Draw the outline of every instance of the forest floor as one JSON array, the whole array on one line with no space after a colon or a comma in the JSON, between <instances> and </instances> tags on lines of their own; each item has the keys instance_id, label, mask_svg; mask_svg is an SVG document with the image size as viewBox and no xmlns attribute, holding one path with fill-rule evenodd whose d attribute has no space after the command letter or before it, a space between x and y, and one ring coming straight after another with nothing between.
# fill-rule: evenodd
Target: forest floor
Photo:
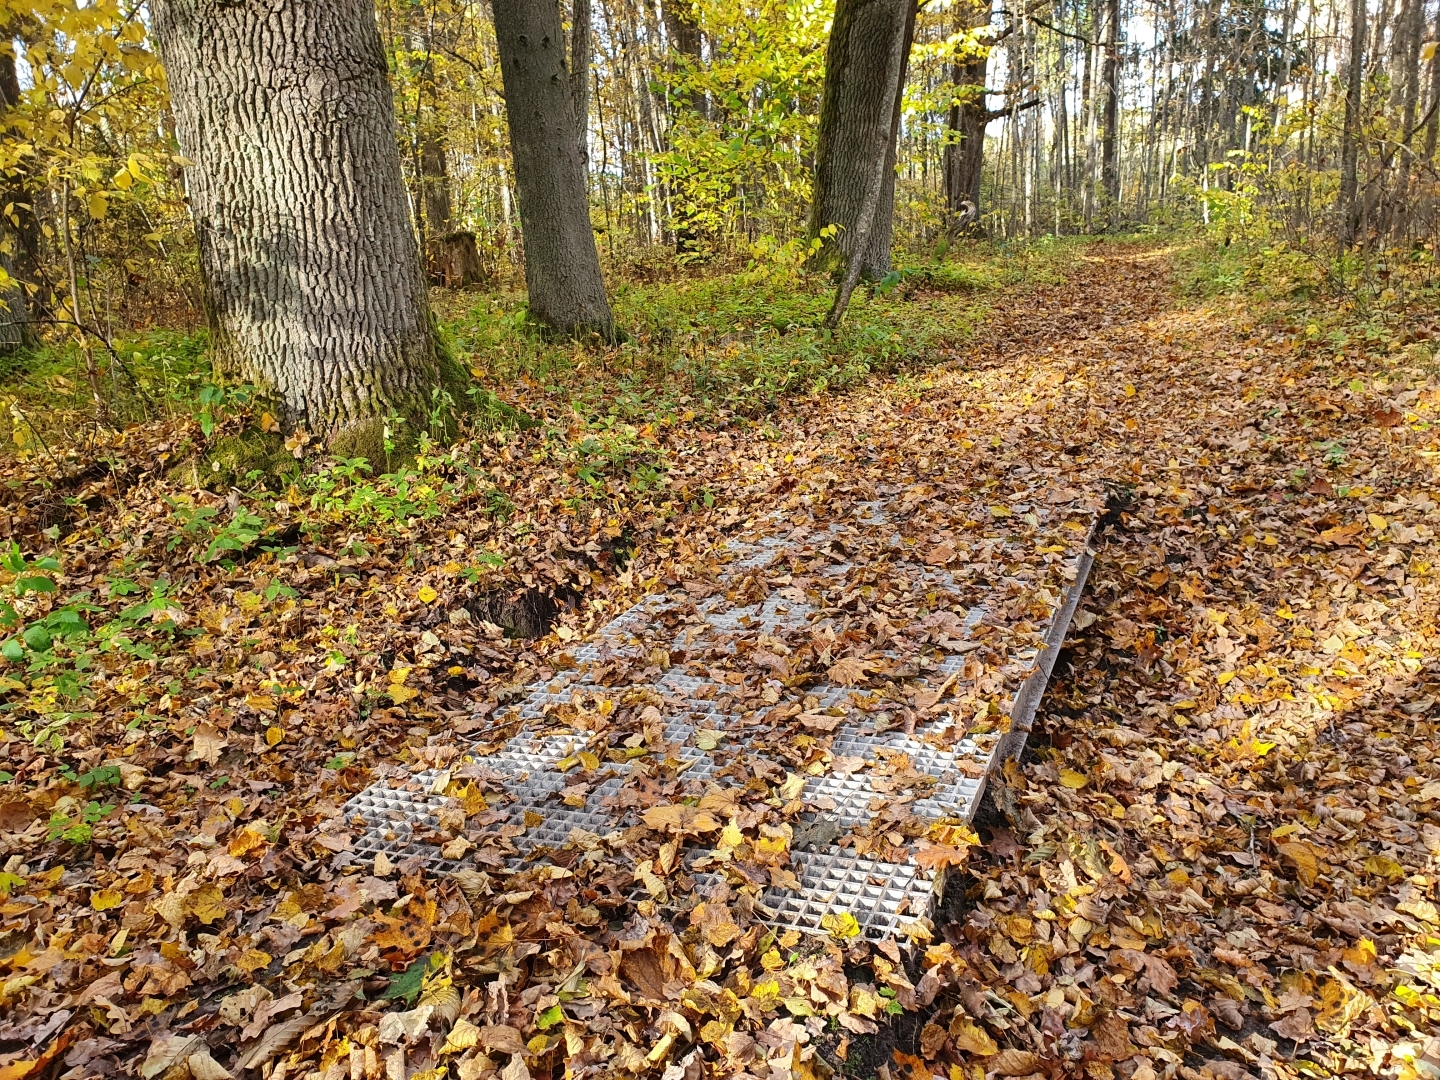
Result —
<instances>
[{"instance_id":1,"label":"forest floor","mask_svg":"<svg viewBox=\"0 0 1440 1080\"><path fill-rule=\"evenodd\" d=\"M335 462L279 493L206 493L161 467L196 420L136 426L92 445L90 461L32 457L5 466L10 531L25 542L7 557L4 599L23 628L0 652L0 1076L293 1077L662 1076L967 1078L998 1076L1436 1076L1440 1061L1440 801L1437 522L1440 319L1369 317L1363 333L1178 291L1175 253L1160 246L1094 244L1052 275L992 297L986 317L923 367L824 396L782 400L762 423L704 423L682 415L580 453L546 430L497 430L463 449L422 452L411 473L381 477ZM444 761L445 747L562 663L564 651L650 590L706 577L713 545L761 512L805 506L819 518L843 509L847 491L883 480L944 506L984 490L995 519L1013 518L1041 564L1050 543L1006 506L1034 473L1074 490L1109 490L1115 512L1025 758L993 779L963 874L955 874L930 938L899 953L846 938L813 943L767 932L741 887L729 909L657 917L599 903L637 881L634 855L665 838L633 825L600 861L563 851L507 880L497 871L438 878L412 868L348 864L338 807L384 764ZM783 862L789 807L762 783L735 849ZM855 636L849 672L877 695L905 696ZM789 666L798 695L840 657L797 648ZM885 596L888 635L921 637L926 612ZM964 560L964 531L909 539ZM478 822L485 792L459 781L450 791Z\"/></svg>"}]
</instances>

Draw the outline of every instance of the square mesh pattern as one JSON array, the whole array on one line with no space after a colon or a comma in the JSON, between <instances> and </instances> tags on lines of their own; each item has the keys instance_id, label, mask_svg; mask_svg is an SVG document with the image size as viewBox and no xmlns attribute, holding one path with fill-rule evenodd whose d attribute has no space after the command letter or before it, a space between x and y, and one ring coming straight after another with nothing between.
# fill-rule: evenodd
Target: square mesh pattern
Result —
<instances>
[{"instance_id":1,"label":"square mesh pattern","mask_svg":"<svg viewBox=\"0 0 1440 1080\"><path fill-rule=\"evenodd\" d=\"M867 939L898 936L904 924L928 915L933 892L931 875L913 865L885 862L832 847L822 852L793 852L790 868L800 882L799 890L768 889L762 896L762 904L773 913L773 923L808 934L826 934L822 921L827 914L847 912L855 917Z\"/></svg>"},{"instance_id":2,"label":"square mesh pattern","mask_svg":"<svg viewBox=\"0 0 1440 1080\"><path fill-rule=\"evenodd\" d=\"M466 831L473 841L504 828L514 835L500 847L512 869L548 850L565 847L576 828L602 836L637 822L633 812L610 814L601 801L618 792L632 766L607 760L605 746L595 745L603 764L595 776L557 768L561 761L591 747L594 735L566 727L554 710L570 703L572 692L601 692L586 671L606 656L632 656L668 637L681 649L705 640L733 648L733 637L806 627L818 613L813 604L774 592L761 603L735 608L720 594L690 608L686 593L647 596L569 652L579 667L533 687L509 713L524 722L524 729L482 763L501 777L505 796L491 801L493 824ZM881 803L898 803L919 817L970 821L983 790L986 775L1011 736L979 735L943 747L933 744L951 724L945 717L921 726L913 733L874 730L869 716L853 708L847 688L823 684L809 689L821 710L839 710L847 715L830 738L834 755L862 758L868 766L849 776L830 773L808 779L802 798L813 807L806 818L834 821L843 829L869 825ZM761 900L776 925L818 935L825 914L849 911L870 939L894 936L907 923L930 914L934 877L912 864L886 863L831 844L820 851L792 851L790 868L800 883L798 890L770 887ZM345 820L360 832L341 860L354 862L383 852L394 861L417 858L435 870L451 871L471 864L471 857L451 861L440 854L439 814L452 800L433 792L441 773L430 770L380 781L344 806ZM703 727L725 733L716 750L729 753L748 744L759 755L774 729L745 726L742 715L716 706L729 688L674 666L649 687L666 701L664 734L683 781L709 781L716 769L714 756L696 746L695 733ZM729 544L721 584L767 565L791 546L791 535L819 548L829 540L893 526L884 502L862 504L850 524L794 533L773 515L754 526L775 525L785 534ZM1089 543L1077 561L1077 583L1055 605L1042 647L1013 650L1006 667L1030 675L1015 702L1015 719L1031 716L1088 571ZM904 562L897 562L917 588L972 596L975 590L944 569ZM923 779L906 789L890 778L883 793L875 788L876 770L899 753L908 757L909 772ZM965 656L946 652L923 680L933 687L963 669ZM964 609L964 636L968 636L992 608L983 595ZM682 608L692 610L670 635L656 634L660 614ZM564 804L562 790L579 783L594 783L580 807ZM817 575L842 581L853 567L832 563ZM897 533L889 544L899 554L904 550ZM711 876L697 874L697 888ZM688 862L702 853L692 848Z\"/></svg>"}]
</instances>

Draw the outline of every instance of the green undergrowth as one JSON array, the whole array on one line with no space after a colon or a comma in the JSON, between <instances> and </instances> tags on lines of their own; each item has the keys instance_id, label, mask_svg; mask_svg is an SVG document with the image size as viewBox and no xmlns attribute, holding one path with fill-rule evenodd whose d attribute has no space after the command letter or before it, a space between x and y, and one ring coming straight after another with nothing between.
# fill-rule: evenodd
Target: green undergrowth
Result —
<instances>
[{"instance_id":1,"label":"green undergrowth","mask_svg":"<svg viewBox=\"0 0 1440 1080\"><path fill-rule=\"evenodd\" d=\"M535 415L574 417L611 433L614 424L687 418L708 424L757 420L788 398L843 390L877 375L944 360L967 340L1001 292L1059 280L1084 243L1074 238L1016 243L968 243L905 258L884 281L857 290L843 325L834 333L822 327L834 288L828 278L801 275L776 257L759 261L748 270L659 283L612 282L612 304L625 340L611 349L546 338L528 317L523 291L437 294L441 336L462 377L474 382L437 389L437 409L466 417L461 428L525 427ZM216 387L204 331L162 330L119 337L110 348L95 342L89 351L97 376L92 388L84 350L68 341L0 359L0 409L8 414L10 444L27 454L47 452L52 444L75 445L101 419L108 428L176 417L196 419L207 441L223 418L252 404L249 387ZM209 458L188 461L193 471L209 468L209 486L243 485L247 473L285 463L279 440L239 436L217 433Z\"/></svg>"},{"instance_id":2,"label":"green undergrowth","mask_svg":"<svg viewBox=\"0 0 1440 1080\"><path fill-rule=\"evenodd\" d=\"M1182 289L1192 298L1233 307L1259 335L1288 341L1299 369L1318 363L1333 368L1336 385L1353 384L1365 372L1379 373L1375 388L1398 394L1409 379L1419 385L1440 376L1440 286L1432 253L1425 249L1325 257L1282 244L1237 241L1226 244L1204 237L1177 249L1175 259Z\"/></svg>"},{"instance_id":3,"label":"green undergrowth","mask_svg":"<svg viewBox=\"0 0 1440 1080\"><path fill-rule=\"evenodd\" d=\"M601 351L547 339L529 319L522 292L492 293L449 299L446 323L457 355L488 385L519 387L592 417L598 414L633 423L695 413L704 418L759 418L788 398L847 389L872 376L945 359L948 349L965 344L1000 290L1057 280L1079 248L1072 242L1039 241L1023 245L967 245L961 250L903 265L878 284L857 290L842 327L832 333L822 326L833 295L829 279L774 273L765 268L658 284L622 283L612 288L612 308L627 338L617 347Z\"/></svg>"}]
</instances>

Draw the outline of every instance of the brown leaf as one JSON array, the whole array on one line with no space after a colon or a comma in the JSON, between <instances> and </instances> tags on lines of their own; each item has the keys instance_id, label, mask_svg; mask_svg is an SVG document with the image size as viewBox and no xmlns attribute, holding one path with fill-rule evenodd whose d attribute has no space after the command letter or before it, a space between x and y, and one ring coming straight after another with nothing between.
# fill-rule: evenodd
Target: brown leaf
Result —
<instances>
[{"instance_id":1,"label":"brown leaf","mask_svg":"<svg viewBox=\"0 0 1440 1080\"><path fill-rule=\"evenodd\" d=\"M510 1054L521 1054L525 1052L525 1043L518 1028L507 1025L493 1025L480 1028L478 1039L480 1044L488 1051Z\"/></svg>"},{"instance_id":2,"label":"brown leaf","mask_svg":"<svg viewBox=\"0 0 1440 1080\"><path fill-rule=\"evenodd\" d=\"M996 1074L1005 1077L1015 1077L1026 1076L1037 1071L1039 1063L1038 1055L1033 1052L1010 1048L1006 1048L998 1053L991 1061L987 1062L987 1071L993 1069Z\"/></svg>"},{"instance_id":3,"label":"brown leaf","mask_svg":"<svg viewBox=\"0 0 1440 1080\"><path fill-rule=\"evenodd\" d=\"M202 723L196 726L193 736L193 748L185 759L190 762L203 761L210 765L216 764L222 751L229 745L226 739L212 724Z\"/></svg>"},{"instance_id":4,"label":"brown leaf","mask_svg":"<svg viewBox=\"0 0 1440 1080\"><path fill-rule=\"evenodd\" d=\"M1284 1016L1281 1020L1269 1024L1270 1029L1284 1038L1297 1042L1303 1042L1315 1037L1315 1027L1310 1011L1306 1008L1300 1008Z\"/></svg>"},{"instance_id":5,"label":"brown leaf","mask_svg":"<svg viewBox=\"0 0 1440 1080\"><path fill-rule=\"evenodd\" d=\"M1138 1048L1130 1041L1130 1030L1127 1022L1117 1015L1109 1014L1091 1026L1091 1033L1101 1054L1108 1059L1114 1061L1126 1060L1138 1053Z\"/></svg>"},{"instance_id":6,"label":"brown leaf","mask_svg":"<svg viewBox=\"0 0 1440 1080\"><path fill-rule=\"evenodd\" d=\"M683 804L668 804L652 807L645 811L642 818L646 826L655 830L679 834L692 833L701 834L718 830L723 824L707 811Z\"/></svg>"},{"instance_id":7,"label":"brown leaf","mask_svg":"<svg viewBox=\"0 0 1440 1080\"><path fill-rule=\"evenodd\" d=\"M969 859L970 849L939 843L922 842L914 856L914 862L928 870L935 871L948 866L964 866Z\"/></svg>"},{"instance_id":8,"label":"brown leaf","mask_svg":"<svg viewBox=\"0 0 1440 1080\"><path fill-rule=\"evenodd\" d=\"M827 678L833 684L840 686L857 686L866 681L867 673L876 667L874 662L854 657L842 657L827 670Z\"/></svg>"}]
</instances>

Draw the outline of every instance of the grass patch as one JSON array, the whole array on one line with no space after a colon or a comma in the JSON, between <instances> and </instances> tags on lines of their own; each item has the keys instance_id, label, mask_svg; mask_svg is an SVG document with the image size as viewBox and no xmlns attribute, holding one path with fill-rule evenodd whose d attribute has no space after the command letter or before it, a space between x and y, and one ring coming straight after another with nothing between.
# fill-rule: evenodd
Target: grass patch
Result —
<instances>
[{"instance_id":1,"label":"grass patch","mask_svg":"<svg viewBox=\"0 0 1440 1080\"><path fill-rule=\"evenodd\" d=\"M580 417L586 428L625 423L698 418L703 423L762 417L787 398L844 390L869 378L936 361L970 337L999 290L1056 282L1087 241L1070 238L960 245L909 258L879 286L858 289L843 326L833 333L821 327L832 298L832 282L820 276L797 276L760 261L746 270L657 283L612 282L612 305L625 342L602 350L572 342L547 340L529 319L523 290L440 294L435 301L446 349L475 382L452 394L475 428L529 422L526 414ZM104 412L111 427L169 417L195 417L209 439L211 421L244 405L243 395L215 389L205 331L163 330L123 337L112 352L93 346ZM37 453L43 444L74 444L93 428L97 413L80 348L68 342L0 359L0 405L10 416L13 444ZM248 463L238 461L223 477L230 484L243 477Z\"/></svg>"}]
</instances>

